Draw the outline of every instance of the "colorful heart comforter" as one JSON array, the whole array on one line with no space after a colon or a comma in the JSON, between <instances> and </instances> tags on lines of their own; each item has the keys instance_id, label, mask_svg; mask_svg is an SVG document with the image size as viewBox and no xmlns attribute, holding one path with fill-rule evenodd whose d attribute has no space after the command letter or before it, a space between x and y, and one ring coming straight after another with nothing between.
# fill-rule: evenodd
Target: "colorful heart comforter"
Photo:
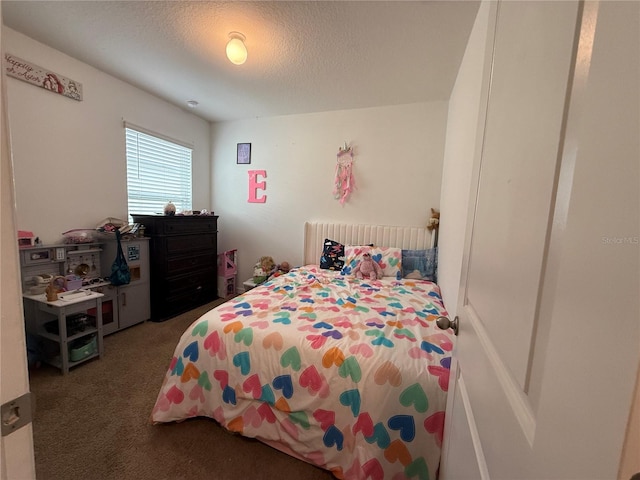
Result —
<instances>
[{"instance_id":1,"label":"colorful heart comforter","mask_svg":"<svg viewBox=\"0 0 640 480\"><path fill-rule=\"evenodd\" d=\"M260 440L299 458L332 471L338 479L435 479L439 465L452 344L452 332L439 330L435 324L437 316L446 315L437 284L428 281L384 279L377 281L360 280L308 265L292 271L223 304L206 313L186 330L177 346L152 413L153 423L176 421L197 416L211 417L228 429Z\"/></svg>"}]
</instances>

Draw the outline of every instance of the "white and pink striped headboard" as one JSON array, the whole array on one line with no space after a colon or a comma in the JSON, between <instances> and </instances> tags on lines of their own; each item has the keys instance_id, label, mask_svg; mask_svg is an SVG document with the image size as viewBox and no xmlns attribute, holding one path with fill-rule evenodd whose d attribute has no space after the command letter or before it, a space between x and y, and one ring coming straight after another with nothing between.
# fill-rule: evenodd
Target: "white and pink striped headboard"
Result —
<instances>
[{"instance_id":1,"label":"white and pink striped headboard","mask_svg":"<svg viewBox=\"0 0 640 480\"><path fill-rule=\"evenodd\" d=\"M356 245L373 244L377 246L396 247L406 249L426 249L432 247L432 235L428 228L395 226L329 223L315 222L305 222L304 249L304 264L318 264L323 250L324 239L331 239L347 245Z\"/></svg>"}]
</instances>

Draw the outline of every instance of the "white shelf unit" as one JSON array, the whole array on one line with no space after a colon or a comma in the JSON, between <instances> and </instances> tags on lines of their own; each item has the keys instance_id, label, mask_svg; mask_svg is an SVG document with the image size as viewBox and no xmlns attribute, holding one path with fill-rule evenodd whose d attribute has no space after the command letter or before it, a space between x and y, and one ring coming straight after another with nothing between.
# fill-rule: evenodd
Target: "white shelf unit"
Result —
<instances>
[{"instance_id":1,"label":"white shelf unit","mask_svg":"<svg viewBox=\"0 0 640 480\"><path fill-rule=\"evenodd\" d=\"M50 341L57 345L58 350L57 355L41 355L41 360L60 369L63 374L67 374L70 368L92 359L101 357L104 352L102 318L102 294L91 292L84 297L68 301L59 300L51 302L47 301L46 294L32 295L24 295L25 321L26 331L30 334ZM97 347L95 351L79 360L75 361L70 360L70 344L75 340L95 335L97 342ZM96 310L95 324L77 333L68 336L67 319L75 314L84 314L92 308ZM47 331L44 325L57 320L58 334Z\"/></svg>"}]
</instances>

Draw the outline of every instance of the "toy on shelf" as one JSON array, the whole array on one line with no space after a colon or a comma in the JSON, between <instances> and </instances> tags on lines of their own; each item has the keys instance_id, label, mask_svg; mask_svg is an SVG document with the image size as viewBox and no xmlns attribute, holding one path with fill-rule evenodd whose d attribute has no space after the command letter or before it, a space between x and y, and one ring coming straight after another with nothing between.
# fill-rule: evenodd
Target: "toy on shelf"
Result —
<instances>
[{"instance_id":1,"label":"toy on shelf","mask_svg":"<svg viewBox=\"0 0 640 480\"><path fill-rule=\"evenodd\" d=\"M427 229L432 233L431 240L431 248L437 247L438 241L439 228L440 218L440 211L433 208L431 208L431 216L428 222Z\"/></svg>"},{"instance_id":2,"label":"toy on shelf","mask_svg":"<svg viewBox=\"0 0 640 480\"><path fill-rule=\"evenodd\" d=\"M34 236L33 232L29 231L18 230L18 244L20 248L30 247L34 246Z\"/></svg>"},{"instance_id":3,"label":"toy on shelf","mask_svg":"<svg viewBox=\"0 0 640 480\"><path fill-rule=\"evenodd\" d=\"M253 280L255 284L259 284L265 282L275 270L276 266L275 262L271 256L262 256L254 266Z\"/></svg>"},{"instance_id":4,"label":"toy on shelf","mask_svg":"<svg viewBox=\"0 0 640 480\"><path fill-rule=\"evenodd\" d=\"M232 249L219 254L217 263L218 271L218 297L227 298L234 296L236 292L237 262L237 249Z\"/></svg>"}]
</instances>

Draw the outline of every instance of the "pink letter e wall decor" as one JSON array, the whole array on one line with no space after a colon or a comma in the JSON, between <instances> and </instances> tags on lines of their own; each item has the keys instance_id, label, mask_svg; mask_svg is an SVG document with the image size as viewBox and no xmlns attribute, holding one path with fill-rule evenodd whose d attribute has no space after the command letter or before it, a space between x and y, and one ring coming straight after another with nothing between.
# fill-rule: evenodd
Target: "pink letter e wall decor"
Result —
<instances>
[{"instance_id":1,"label":"pink letter e wall decor","mask_svg":"<svg viewBox=\"0 0 640 480\"><path fill-rule=\"evenodd\" d=\"M265 170L248 170L249 178L249 194L248 203L265 203L267 196L263 195L257 198L257 189L265 190L266 186L266 181L258 182L258 176L265 178L267 177Z\"/></svg>"}]
</instances>

